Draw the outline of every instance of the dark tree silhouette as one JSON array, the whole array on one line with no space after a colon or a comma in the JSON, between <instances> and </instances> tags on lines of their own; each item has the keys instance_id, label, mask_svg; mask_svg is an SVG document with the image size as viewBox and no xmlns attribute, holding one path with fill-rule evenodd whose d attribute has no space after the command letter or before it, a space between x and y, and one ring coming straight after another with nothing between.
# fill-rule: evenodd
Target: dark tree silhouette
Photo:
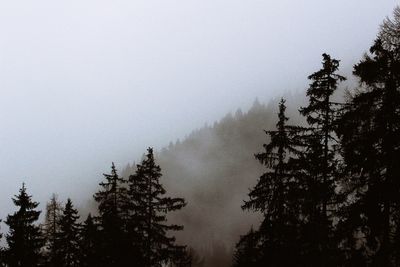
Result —
<instances>
[{"instance_id":1,"label":"dark tree silhouette","mask_svg":"<svg viewBox=\"0 0 400 267\"><path fill-rule=\"evenodd\" d=\"M40 229L35 223L38 219L41 212L36 210L38 203L31 200L31 196L27 194L25 185L24 183L19 191L19 194L12 199L15 205L19 208L14 214L8 215L5 222L9 227L9 231L6 237L8 247L6 250L6 258L7 266L14 267L29 267L38 266L40 259L40 250L43 244L43 240L41 236Z\"/></svg>"},{"instance_id":2,"label":"dark tree silhouette","mask_svg":"<svg viewBox=\"0 0 400 267\"><path fill-rule=\"evenodd\" d=\"M146 182L144 178L143 168L138 168L134 174L129 176L128 183L129 185L128 190L128 194L129 200L126 207L129 212L128 215L128 219L126 223L128 235L129 235L130 245L132 250L131 253L135 257L135 261L140 265L145 266L144 249L144 245L146 241L146 234L144 229L146 228L146 215L147 207L146 192L147 186Z\"/></svg>"},{"instance_id":3,"label":"dark tree silhouette","mask_svg":"<svg viewBox=\"0 0 400 267\"><path fill-rule=\"evenodd\" d=\"M343 243L349 260L356 259L361 264L369 266L399 266L400 262L399 254L400 218L400 166L399 162L400 154L400 58L399 49L400 45L399 30L400 21L399 8L394 10L396 22L391 23L389 19L385 21L382 29L370 51L354 68L354 74L359 78L360 88L356 93L350 96L339 126L338 132L343 148L343 153L347 175L347 182L344 188L347 195L347 204L341 212L341 220L339 226L345 237Z\"/></svg>"},{"instance_id":4,"label":"dark tree silhouette","mask_svg":"<svg viewBox=\"0 0 400 267\"><path fill-rule=\"evenodd\" d=\"M234 262L233 267L254 267L263 266L263 261L262 257L263 253L260 247L261 240L260 235L252 229L245 235L241 236L240 240L236 245L236 249L234 255Z\"/></svg>"},{"instance_id":5,"label":"dark tree silhouette","mask_svg":"<svg viewBox=\"0 0 400 267\"><path fill-rule=\"evenodd\" d=\"M90 213L87 218L84 222L81 229L79 246L80 250L79 261L81 267L94 267L101 266L100 261L101 258L99 254L99 235L98 228Z\"/></svg>"},{"instance_id":6,"label":"dark tree silhouette","mask_svg":"<svg viewBox=\"0 0 400 267\"><path fill-rule=\"evenodd\" d=\"M68 198L67 202L63 210L63 213L60 219L60 230L57 234L58 252L58 256L61 260L61 265L58 266L73 267L80 266L78 261L79 257L79 235L80 225L77 221L79 218L78 212L73 206L71 199Z\"/></svg>"},{"instance_id":7,"label":"dark tree silhouette","mask_svg":"<svg viewBox=\"0 0 400 267\"><path fill-rule=\"evenodd\" d=\"M166 192L159 180L162 176L161 169L155 162L152 148L149 148L147 154L141 163L137 167L136 173L129 178L131 200L133 200L132 209L135 221L133 224L136 232L140 235L141 246L140 247L143 258L143 266L149 267L158 266L173 261L177 256L182 254L185 247L181 246L175 244L175 237L168 235L169 231L183 230L183 226L166 224L166 216L168 212L178 210L185 206L185 201L181 198L173 198L165 196Z\"/></svg>"},{"instance_id":8,"label":"dark tree silhouette","mask_svg":"<svg viewBox=\"0 0 400 267\"><path fill-rule=\"evenodd\" d=\"M300 201L297 197L299 194L299 182L294 174L291 157L298 154L294 141L294 138L297 133L297 128L286 124L288 119L285 115L286 106L283 98L279 104L278 121L276 125L277 130L271 131L265 131L271 138L269 143L264 145L265 151L255 155L258 160L267 167L267 171L260 177L257 184L249 193L249 199L241 208L263 212L264 219L259 230L257 232L260 242L260 253L262 253L262 260L264 265L275 266L286 266L290 264L290 261L298 260L298 248L296 245L298 237ZM251 237L244 236L243 239L250 240L256 236L256 233L250 231Z\"/></svg>"},{"instance_id":9,"label":"dark tree silhouette","mask_svg":"<svg viewBox=\"0 0 400 267\"><path fill-rule=\"evenodd\" d=\"M335 181L338 176L336 149L337 144L335 136L335 131L337 124L338 111L341 104L332 102L332 97L336 90L339 82L344 81L345 78L337 73L339 66L339 61L330 57L329 55L323 54L322 68L308 77L311 83L307 91L307 95L309 100L308 106L300 108L300 113L306 117L309 127L303 134L303 145L305 150L299 158L299 166L302 170L303 178L304 198L303 205L303 236L302 240L303 246L303 252L308 266L336 266L335 260L337 259L337 244L334 239L333 219L338 202L337 196L335 191L336 187Z\"/></svg>"},{"instance_id":10,"label":"dark tree silhouette","mask_svg":"<svg viewBox=\"0 0 400 267\"><path fill-rule=\"evenodd\" d=\"M105 178L105 181L100 183L102 189L95 194L94 198L99 204L98 208L99 212L97 219L99 223L99 229L101 238L100 243L101 245L99 254L102 258L102 264L105 266L129 266L130 254L124 250L129 250L128 238L126 231L125 222L127 218L127 192L125 179L118 176L114 163L112 163L111 174L103 174Z\"/></svg>"}]
</instances>

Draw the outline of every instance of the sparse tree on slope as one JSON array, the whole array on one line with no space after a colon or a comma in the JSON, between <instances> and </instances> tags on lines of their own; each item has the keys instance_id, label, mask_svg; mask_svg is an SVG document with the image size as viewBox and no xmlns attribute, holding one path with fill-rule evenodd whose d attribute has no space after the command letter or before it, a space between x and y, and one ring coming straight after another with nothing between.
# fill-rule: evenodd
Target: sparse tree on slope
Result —
<instances>
[{"instance_id":1,"label":"sparse tree on slope","mask_svg":"<svg viewBox=\"0 0 400 267\"><path fill-rule=\"evenodd\" d=\"M45 222L43 226L43 232L45 240L46 250L46 266L57 267L61 265L61 261L59 257L58 258L57 236L60 230L60 218L62 214L62 209L61 204L58 200L56 194L53 194L49 202L47 203L46 208Z\"/></svg>"}]
</instances>

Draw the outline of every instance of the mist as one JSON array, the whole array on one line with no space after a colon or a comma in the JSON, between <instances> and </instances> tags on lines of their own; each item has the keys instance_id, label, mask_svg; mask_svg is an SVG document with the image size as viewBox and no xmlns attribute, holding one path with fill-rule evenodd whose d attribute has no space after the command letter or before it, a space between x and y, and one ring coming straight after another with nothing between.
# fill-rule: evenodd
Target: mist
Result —
<instances>
[{"instance_id":1,"label":"mist","mask_svg":"<svg viewBox=\"0 0 400 267\"><path fill-rule=\"evenodd\" d=\"M127 164L139 159L148 146L153 146L158 151L179 139L184 140L192 130L201 128L205 123L211 125L230 112L234 113L239 108L247 112L257 97L262 104L290 92L301 92L309 85L306 77L320 67L321 53L326 52L341 60L341 69L344 74L350 74L352 67L372 43L382 19L390 14L397 1L288 1L224 1L220 0L190 1L78 1L58 2L46 1L0 1L0 217L4 218L12 209L11 197L24 181L42 208L54 191L63 199L70 197L82 208L86 208L104 172L108 171L113 160L121 171ZM177 195L194 186L183 183L172 190ZM196 187L198 196L210 187ZM173 170L166 167L165 175L171 177ZM206 144L213 144L214 136L210 136ZM186 154L179 157L191 160ZM247 229L248 222L240 229Z\"/></svg>"},{"instance_id":2,"label":"mist","mask_svg":"<svg viewBox=\"0 0 400 267\"><path fill-rule=\"evenodd\" d=\"M262 145L270 140L262 129L271 129L275 128L278 99L273 99L267 104L262 104L256 99L249 110L243 111L239 109L233 113L229 113L220 120L212 125L203 127L194 131L183 140L171 143L160 151L156 158L163 170L163 176L162 181L170 195L185 197L188 205L181 211L169 214L169 220L175 223L184 225L184 231L176 233L177 241L182 244L186 244L195 250L199 258L204 260L204 266L230 266L232 261L232 252L240 236L245 234L251 226L258 227L262 218L258 213L244 211L240 208L248 197L249 188L255 184L258 178L265 170L264 166L255 159L254 154L262 151ZM297 108L306 102L303 94L284 94L289 106L288 113L291 118L290 123L294 125L302 125L304 120L298 115ZM120 173L126 178L137 170L133 161Z\"/></svg>"}]
</instances>

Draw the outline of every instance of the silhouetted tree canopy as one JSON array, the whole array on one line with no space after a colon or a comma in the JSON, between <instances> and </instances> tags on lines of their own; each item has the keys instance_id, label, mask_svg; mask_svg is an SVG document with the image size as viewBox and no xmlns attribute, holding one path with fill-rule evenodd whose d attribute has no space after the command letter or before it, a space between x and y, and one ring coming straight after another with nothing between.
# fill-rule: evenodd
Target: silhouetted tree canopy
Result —
<instances>
[{"instance_id":1,"label":"silhouetted tree canopy","mask_svg":"<svg viewBox=\"0 0 400 267\"><path fill-rule=\"evenodd\" d=\"M149 148L147 153L141 164L138 164L136 173L129 178L130 194L132 201L131 209L133 217L133 226L135 230L140 236L140 245L136 247L141 251L143 258L143 266L160 266L173 260L180 256L184 256L184 246L175 245L175 237L168 235L169 231L183 230L183 226L172 224L166 224L167 220L166 215L171 211L182 209L186 204L182 198L172 198L165 195L166 191L160 182L161 175L161 168L155 162L152 148Z\"/></svg>"},{"instance_id":2,"label":"silhouetted tree canopy","mask_svg":"<svg viewBox=\"0 0 400 267\"><path fill-rule=\"evenodd\" d=\"M360 84L359 90L349 98L338 128L338 133L343 147L342 152L345 163L347 178L346 187L347 201L342 213L340 228L345 234L343 243L347 245L346 252L348 260L357 259L367 266L398 266L400 262L399 256L400 216L399 196L400 190L400 167L399 163L400 153L400 60L398 52L400 38L393 36L394 32L399 30L399 8L395 12L395 22L386 20L378 37L371 48L370 53L354 66L354 75L359 78Z\"/></svg>"},{"instance_id":3,"label":"silhouetted tree canopy","mask_svg":"<svg viewBox=\"0 0 400 267\"><path fill-rule=\"evenodd\" d=\"M286 101L282 98L278 104L277 123L271 121L272 107L256 100L248 112L237 111L227 115L219 122L195 131L184 140L172 143L155 156L151 147L138 164L130 165L119 175L113 162L110 173L104 174L98 190L93 196L97 206L96 217L89 213L83 223L70 198L62 205L54 193L47 204L44 221L39 223L38 203L32 200L24 184L12 200L17 210L4 220L8 228L5 247L0 247L0 267L115 267L139 266L144 267L224 267L230 265L237 267L321 267L340 266L391 267L400 266L400 7L395 7L393 17L385 19L371 48L353 68L353 74L360 82L354 90L347 89L344 103L334 101L339 85L346 77L339 75L339 61L324 53L321 68L307 77L311 81L306 91L307 103L294 115L297 125L289 124ZM244 186L251 187L242 209L259 213L259 225L248 230L248 224L236 227L224 210L236 205L239 210L238 197ZM218 217L222 221L217 230L225 233L222 238L207 235L205 229ZM187 197L175 197L190 186L190 201L194 203L179 217L170 216L185 207ZM180 244L180 240L189 241L197 237L202 249ZM183 228L182 221L192 227L187 235L178 235ZM239 232L243 232L234 248L229 246ZM168 179L164 179L158 162L162 163ZM259 148L261 143L264 150L252 156Z\"/></svg>"},{"instance_id":4,"label":"silhouetted tree canopy","mask_svg":"<svg viewBox=\"0 0 400 267\"><path fill-rule=\"evenodd\" d=\"M39 226L35 224L37 221L41 212L36 210L38 203L33 201L31 197L26 190L25 184L23 184L18 194L12 199L14 204L18 209L14 214L8 215L5 223L9 226L9 231L6 237L8 247L5 252L7 266L14 267L28 267L39 266L41 257L40 251L43 244L43 240Z\"/></svg>"},{"instance_id":5,"label":"silhouetted tree canopy","mask_svg":"<svg viewBox=\"0 0 400 267\"><path fill-rule=\"evenodd\" d=\"M59 248L58 253L59 257L61 260L61 266L66 267L75 267L80 266L79 261L79 237L80 225L77 221L79 218L78 212L73 206L71 199L68 198L67 202L64 207L63 212L60 218L60 230L57 236L57 240Z\"/></svg>"}]
</instances>

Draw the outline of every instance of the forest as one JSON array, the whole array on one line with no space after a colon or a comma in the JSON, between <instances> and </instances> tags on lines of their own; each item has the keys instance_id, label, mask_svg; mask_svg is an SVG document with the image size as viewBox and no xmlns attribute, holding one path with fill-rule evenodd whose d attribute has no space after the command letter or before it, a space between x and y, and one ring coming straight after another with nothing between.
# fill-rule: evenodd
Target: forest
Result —
<instances>
[{"instance_id":1,"label":"forest","mask_svg":"<svg viewBox=\"0 0 400 267\"><path fill-rule=\"evenodd\" d=\"M343 97L337 97L343 82L349 78L340 74L340 60L326 53L322 54L321 68L308 76L309 84L305 94L306 101L299 107L288 106L285 98L280 99L276 109L256 102L246 115L239 111L212 127L206 126L192 136L209 136L218 131L223 142L210 142L209 146L220 145L211 149L190 136L185 140L157 153L150 146L139 162L119 172L112 162L110 172L105 174L93 197L94 209L86 216L82 218L69 197L64 204L55 193L47 203L43 221L39 220L41 213L27 185L23 184L12 200L16 211L1 220L7 225L7 231L1 234L0 266L14 267L57 266L67 267L78 266L96 267L129 266L149 267L230 266L234 267L283 266L325 267L336 266L400 266L400 7L395 7L392 16L385 19L369 51L353 66L353 77L359 82L355 87L346 89ZM198 168L188 157L178 157L176 152L183 147L190 150L202 151L201 158L212 158L211 151L228 151L232 154L248 153L252 159L247 165L254 170L244 175L241 164L230 170L229 175L236 179L218 181L207 186L209 193L199 194L194 186L190 195L181 194L186 182L173 177L186 176L185 167ZM208 216L214 218L225 209L229 210L234 200L235 192L238 188L247 189L247 196L238 204L244 212L221 221L229 231L221 231L229 242L235 242L232 253L214 247L210 253L201 253L198 243L204 244L211 237L206 230ZM246 139L252 151L234 145L232 140L237 140L238 131L232 131L236 120L241 122L241 138ZM249 216L245 211L253 212L251 219L253 226L247 229L239 222ZM207 168L198 170L206 176L213 168L215 173L223 167L209 164ZM205 240L192 240L194 231L199 231ZM261 139L251 137L257 130L262 133ZM239 238L230 236L232 232L237 233L246 230ZM248 162L248 154L241 159ZM185 235L186 225L191 231ZM272 113L274 118L263 115ZM248 174L255 179L246 179Z\"/></svg>"}]
</instances>

